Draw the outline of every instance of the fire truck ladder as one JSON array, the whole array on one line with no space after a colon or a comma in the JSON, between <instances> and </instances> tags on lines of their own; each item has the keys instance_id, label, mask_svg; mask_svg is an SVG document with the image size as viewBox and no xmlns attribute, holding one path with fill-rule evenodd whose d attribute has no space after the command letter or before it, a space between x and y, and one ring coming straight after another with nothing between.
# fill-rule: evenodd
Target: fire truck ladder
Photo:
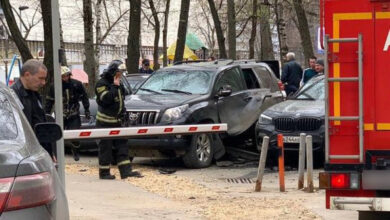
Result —
<instances>
[{"instance_id":1,"label":"fire truck ladder","mask_svg":"<svg viewBox=\"0 0 390 220\"><path fill-rule=\"evenodd\" d=\"M325 73L325 114L325 163L329 163L329 159L359 159L359 163L363 163L363 155L364 133L363 108L363 41L362 34L358 34L358 38L348 38L330 39L328 34L325 37L324 48L326 57L324 61ZM329 121L353 121L358 119L359 123L359 155L330 155L329 146ZM329 107L329 82L358 82L359 96L359 116L341 116L337 117L333 116L330 116ZM329 78L329 65L328 61L329 43L351 43L358 42L358 77L345 77Z\"/></svg>"}]
</instances>

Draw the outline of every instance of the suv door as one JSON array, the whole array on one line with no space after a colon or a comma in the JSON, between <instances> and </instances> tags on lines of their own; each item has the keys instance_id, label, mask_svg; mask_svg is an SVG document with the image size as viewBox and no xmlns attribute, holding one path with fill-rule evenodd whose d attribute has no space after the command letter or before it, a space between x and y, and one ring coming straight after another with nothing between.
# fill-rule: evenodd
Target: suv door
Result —
<instances>
[{"instance_id":1,"label":"suv door","mask_svg":"<svg viewBox=\"0 0 390 220\"><path fill-rule=\"evenodd\" d=\"M229 96L219 97L218 96L217 103L218 114L221 122L228 124L228 129L227 133L230 135L237 135L245 131L252 124L250 121L253 111L248 111L247 105L248 106L252 99L248 92L241 70L237 67L233 67L222 72L218 77L213 90L214 94L217 95L218 91L224 86L228 85L232 88L232 92Z\"/></svg>"},{"instance_id":2,"label":"suv door","mask_svg":"<svg viewBox=\"0 0 390 220\"><path fill-rule=\"evenodd\" d=\"M261 112L265 110L271 106L277 103L282 102L284 98L282 93L279 88L277 80L270 71L266 68L261 66L256 66L258 67L254 67L254 69L257 75L260 79L261 88L268 89L269 93L264 98L261 108L262 110Z\"/></svg>"}]
</instances>

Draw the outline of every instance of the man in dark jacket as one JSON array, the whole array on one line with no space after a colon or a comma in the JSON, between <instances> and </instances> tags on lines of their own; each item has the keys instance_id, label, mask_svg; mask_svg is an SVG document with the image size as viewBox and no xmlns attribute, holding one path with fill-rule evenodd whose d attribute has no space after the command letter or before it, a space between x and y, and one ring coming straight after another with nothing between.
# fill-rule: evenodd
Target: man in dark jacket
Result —
<instances>
[{"instance_id":1,"label":"man in dark jacket","mask_svg":"<svg viewBox=\"0 0 390 220\"><path fill-rule=\"evenodd\" d=\"M150 63L149 59L143 59L142 63L142 67L139 69L139 73L153 74L152 73L154 72L153 69L150 68Z\"/></svg>"},{"instance_id":2,"label":"man in dark jacket","mask_svg":"<svg viewBox=\"0 0 390 220\"><path fill-rule=\"evenodd\" d=\"M81 126L80 112L79 110L80 106L79 101L82 101L84 107L86 120L90 118L89 105L89 100L84 87L80 81L71 78L71 72L69 68L65 66L62 66L61 69L62 82L63 98L63 108L64 126L64 130L79 129ZM48 114L51 114L54 103L54 86L52 85L49 93L46 99L45 112ZM74 160L79 161L79 154L80 142L76 141L71 142L72 146L72 151Z\"/></svg>"},{"instance_id":3,"label":"man in dark jacket","mask_svg":"<svg viewBox=\"0 0 390 220\"><path fill-rule=\"evenodd\" d=\"M43 63L33 59L30 59L24 63L20 73L20 79L15 83L11 87L15 92L21 102L23 106L23 111L33 130L36 124L46 122L45 112L42 105L42 100L38 90L44 86L46 82L47 73L47 69ZM44 148L50 155L55 162L56 160L51 144L41 143Z\"/></svg>"},{"instance_id":4,"label":"man in dark jacket","mask_svg":"<svg viewBox=\"0 0 390 220\"><path fill-rule=\"evenodd\" d=\"M291 52L288 52L286 56L288 62L283 66L282 76L281 80L285 85L285 87L286 95L290 95L291 93L295 93L299 88L300 83L302 76L302 69L300 65L295 61L295 54Z\"/></svg>"},{"instance_id":5,"label":"man in dark jacket","mask_svg":"<svg viewBox=\"0 0 390 220\"><path fill-rule=\"evenodd\" d=\"M122 119L126 112L124 105L125 91L120 82L122 76L122 72L126 69L123 63L118 60L114 60L109 65L107 69L105 69L100 79L97 83L95 88L96 98L98 109L96 119L96 124L98 128L107 128L122 127ZM117 163L120 173L121 178L124 179L128 177L141 177L140 173L136 171L132 171L128 153L129 151L126 139L108 139L104 140L101 140L99 144L99 179L115 179L115 176L110 174L110 165L112 158L113 148L116 148L116 155Z\"/></svg>"}]
</instances>

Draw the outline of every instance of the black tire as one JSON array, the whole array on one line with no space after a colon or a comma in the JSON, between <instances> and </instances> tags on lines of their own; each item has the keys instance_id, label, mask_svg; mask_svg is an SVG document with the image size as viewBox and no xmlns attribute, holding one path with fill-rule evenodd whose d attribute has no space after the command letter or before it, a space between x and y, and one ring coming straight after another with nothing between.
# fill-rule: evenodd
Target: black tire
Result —
<instances>
[{"instance_id":1,"label":"black tire","mask_svg":"<svg viewBox=\"0 0 390 220\"><path fill-rule=\"evenodd\" d=\"M186 153L182 158L184 163L187 168L202 168L209 167L211 164L213 159L214 153L214 149L212 135L210 134L194 134L191 139L191 143L189 149Z\"/></svg>"}]
</instances>

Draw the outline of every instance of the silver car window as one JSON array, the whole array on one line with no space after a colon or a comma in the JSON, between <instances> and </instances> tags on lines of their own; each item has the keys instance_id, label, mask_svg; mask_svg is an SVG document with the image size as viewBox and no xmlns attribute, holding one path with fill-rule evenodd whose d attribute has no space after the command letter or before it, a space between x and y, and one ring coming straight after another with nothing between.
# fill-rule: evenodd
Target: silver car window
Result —
<instances>
[{"instance_id":1,"label":"silver car window","mask_svg":"<svg viewBox=\"0 0 390 220\"><path fill-rule=\"evenodd\" d=\"M1 123L0 130L0 140L13 140L17 138L18 134L18 129L17 125L13 111L13 109L9 101L4 93L0 91L0 125Z\"/></svg>"}]
</instances>

